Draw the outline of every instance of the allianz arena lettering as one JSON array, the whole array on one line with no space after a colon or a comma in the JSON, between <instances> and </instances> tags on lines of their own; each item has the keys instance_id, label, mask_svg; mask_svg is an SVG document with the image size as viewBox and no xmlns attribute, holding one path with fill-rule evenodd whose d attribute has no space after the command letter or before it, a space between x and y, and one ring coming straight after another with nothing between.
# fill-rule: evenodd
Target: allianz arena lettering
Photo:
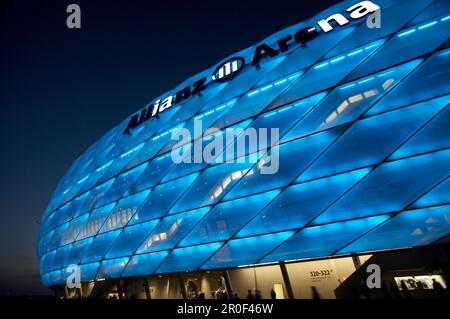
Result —
<instances>
[{"instance_id":1,"label":"allianz arena lettering","mask_svg":"<svg viewBox=\"0 0 450 319\"><path fill-rule=\"evenodd\" d=\"M174 96L171 95L163 99L159 99L145 108L139 113L132 116L127 126L124 131L124 134L130 134L132 130L147 121L158 116L162 112L181 102L202 92L212 82L217 81L221 82L232 78L233 74L241 71L245 64L245 60L241 57L236 57L228 60L217 67L216 70L209 79L205 77L198 79L192 86L187 86L181 90L176 92ZM296 45L306 46L307 42L318 36L320 30L326 33L333 30L333 22L342 27L350 22L343 14L338 13L330 16L317 22L317 27L310 26L302 28L292 35L285 36L276 41L277 46L273 47L264 43L256 47L251 64L259 68L259 62L264 58L268 57L273 58L292 49ZM380 7L370 1L362 1L350 7L346 10L351 19L360 19L381 9Z\"/></svg>"}]
</instances>

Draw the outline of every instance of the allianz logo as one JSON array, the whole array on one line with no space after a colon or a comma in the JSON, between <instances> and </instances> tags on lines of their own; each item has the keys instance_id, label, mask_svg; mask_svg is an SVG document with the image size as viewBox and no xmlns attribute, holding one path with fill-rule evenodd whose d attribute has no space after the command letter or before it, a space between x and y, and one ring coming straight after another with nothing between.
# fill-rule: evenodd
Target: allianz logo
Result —
<instances>
[{"instance_id":1,"label":"allianz logo","mask_svg":"<svg viewBox=\"0 0 450 319\"><path fill-rule=\"evenodd\" d=\"M219 65L213 73L212 77L212 81L223 82L230 79L235 76L241 71L245 64L245 62L244 58L240 57L234 57L222 63L224 64Z\"/></svg>"}]
</instances>

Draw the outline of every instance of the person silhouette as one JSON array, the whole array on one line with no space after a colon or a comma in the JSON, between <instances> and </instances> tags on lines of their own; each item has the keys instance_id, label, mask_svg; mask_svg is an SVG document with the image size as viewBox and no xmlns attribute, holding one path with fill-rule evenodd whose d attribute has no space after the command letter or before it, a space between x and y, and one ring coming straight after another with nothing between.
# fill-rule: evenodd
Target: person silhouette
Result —
<instances>
[{"instance_id":1,"label":"person silhouette","mask_svg":"<svg viewBox=\"0 0 450 319\"><path fill-rule=\"evenodd\" d=\"M438 294L440 298L445 298L447 297L445 291L445 290L442 285L442 284L435 280L437 279L433 278L432 280L433 286L433 290Z\"/></svg>"},{"instance_id":2,"label":"person silhouette","mask_svg":"<svg viewBox=\"0 0 450 319\"><path fill-rule=\"evenodd\" d=\"M412 299L411 293L410 292L406 284L406 281L405 280L401 280L401 282L402 294L405 299Z\"/></svg>"},{"instance_id":3,"label":"person silhouette","mask_svg":"<svg viewBox=\"0 0 450 319\"><path fill-rule=\"evenodd\" d=\"M248 292L247 299L255 299L255 296L253 294L251 289L248 289Z\"/></svg>"},{"instance_id":4,"label":"person silhouette","mask_svg":"<svg viewBox=\"0 0 450 319\"><path fill-rule=\"evenodd\" d=\"M364 280L361 280L360 284L360 288L361 296L363 299L371 299L371 292L366 283Z\"/></svg>"},{"instance_id":5,"label":"person silhouette","mask_svg":"<svg viewBox=\"0 0 450 319\"><path fill-rule=\"evenodd\" d=\"M390 293L387 285L385 280L383 280L381 284L381 289L383 298L386 299L392 299L392 295Z\"/></svg>"},{"instance_id":6,"label":"person silhouette","mask_svg":"<svg viewBox=\"0 0 450 319\"><path fill-rule=\"evenodd\" d=\"M314 286L311 287L312 295L312 299L318 300L321 299L320 294L318 292L316 287Z\"/></svg>"},{"instance_id":7,"label":"person silhouette","mask_svg":"<svg viewBox=\"0 0 450 319\"><path fill-rule=\"evenodd\" d=\"M271 297L271 299L276 299L276 293L274 289L272 288L270 293Z\"/></svg>"},{"instance_id":8,"label":"person silhouette","mask_svg":"<svg viewBox=\"0 0 450 319\"><path fill-rule=\"evenodd\" d=\"M397 285L393 282L390 283L390 287L389 289L391 294L394 299L401 299L400 291L399 290Z\"/></svg>"}]
</instances>

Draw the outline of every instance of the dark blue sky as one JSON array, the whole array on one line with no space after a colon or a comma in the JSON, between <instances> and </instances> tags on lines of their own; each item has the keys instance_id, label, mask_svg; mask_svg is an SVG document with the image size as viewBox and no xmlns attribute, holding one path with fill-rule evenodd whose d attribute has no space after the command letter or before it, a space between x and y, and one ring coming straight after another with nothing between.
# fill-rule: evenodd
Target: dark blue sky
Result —
<instances>
[{"instance_id":1,"label":"dark blue sky","mask_svg":"<svg viewBox=\"0 0 450 319\"><path fill-rule=\"evenodd\" d=\"M308 1L293 0L259 1L169 1L118 0L112 1L49 0L45 1L1 0L0 7L0 135L1 140L0 175L1 186L0 197L1 210L0 237L0 294L45 294L51 292L42 286L38 272L36 251L40 218L58 182L75 158L107 131L159 94L175 86L187 78L213 65L226 56L252 45L270 34L315 14L338 1L334 0ZM71 3L80 4L82 16L82 30L69 30L66 26L66 6Z\"/></svg>"}]
</instances>

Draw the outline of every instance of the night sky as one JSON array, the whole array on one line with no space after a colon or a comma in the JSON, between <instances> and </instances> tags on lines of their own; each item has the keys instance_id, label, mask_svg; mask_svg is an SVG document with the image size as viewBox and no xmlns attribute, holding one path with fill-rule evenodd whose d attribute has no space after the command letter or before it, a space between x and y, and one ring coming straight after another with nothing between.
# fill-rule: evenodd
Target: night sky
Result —
<instances>
[{"instance_id":1,"label":"night sky","mask_svg":"<svg viewBox=\"0 0 450 319\"><path fill-rule=\"evenodd\" d=\"M139 1L94 1L64 0L44 1L0 0L0 124L1 153L0 174L1 187L0 196L1 211L0 234L0 295L23 295L50 294L51 291L42 286L38 271L37 244L40 218L59 180L77 156L114 126L158 95L174 87L187 78L215 64L227 56L252 45L273 33L313 15L340 1L288 1L284 0L268 1ZM71 2L81 6L82 28L69 30L66 26L66 8Z\"/></svg>"}]
</instances>

